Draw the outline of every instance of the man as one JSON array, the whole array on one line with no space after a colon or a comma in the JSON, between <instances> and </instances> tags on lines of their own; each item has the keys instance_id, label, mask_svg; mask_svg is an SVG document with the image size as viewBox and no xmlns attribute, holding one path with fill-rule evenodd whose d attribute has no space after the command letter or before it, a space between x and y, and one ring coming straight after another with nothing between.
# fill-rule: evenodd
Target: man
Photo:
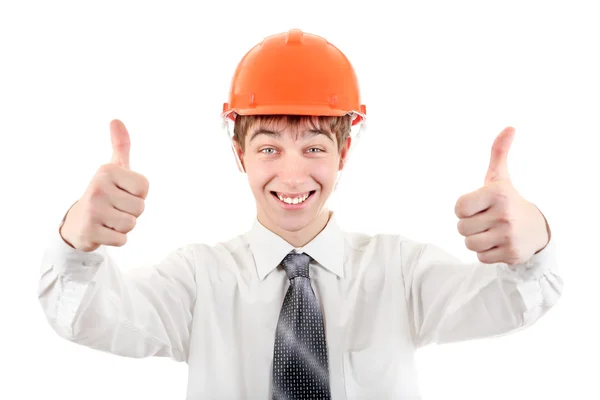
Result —
<instances>
[{"instance_id":1,"label":"man","mask_svg":"<svg viewBox=\"0 0 600 400\"><path fill-rule=\"evenodd\" d=\"M366 116L354 70L341 51L320 37L295 30L269 37L249 51L238 65L222 115L227 127L233 124L232 147L240 169L246 173L256 204L256 220L250 231L215 246L194 243L177 249L151 268L137 268L123 274L107 252L107 246L122 246L142 213L150 185L145 177L129 169L130 136L121 121L111 121L112 161L100 167L82 197L69 209L44 259L38 296L52 328L64 338L96 349L130 357L166 356L189 364L188 399L400 398L419 399L414 353L421 346L500 335L531 325L556 304L564 285L556 270L555 246L546 220L534 204L522 198L510 182L506 162L514 130L507 127L495 140L484 187L457 199L458 230L480 262L466 265L435 245L415 242L401 235L368 235L343 232L326 204L352 148L352 128L360 129ZM373 203L356 212L368 212Z\"/></svg>"}]
</instances>

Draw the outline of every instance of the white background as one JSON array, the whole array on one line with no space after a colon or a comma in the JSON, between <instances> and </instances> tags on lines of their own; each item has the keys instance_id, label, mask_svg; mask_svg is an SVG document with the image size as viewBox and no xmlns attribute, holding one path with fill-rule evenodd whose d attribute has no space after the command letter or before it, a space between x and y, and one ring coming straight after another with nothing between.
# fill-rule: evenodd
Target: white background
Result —
<instances>
[{"instance_id":1,"label":"white background","mask_svg":"<svg viewBox=\"0 0 600 400\"><path fill-rule=\"evenodd\" d=\"M330 203L344 229L372 233L398 233L420 240L435 242L469 263L477 260L456 230L455 200L482 186L493 140L505 126L515 126L516 134L509 156L509 169L516 188L546 214L555 237L566 290L558 305L530 329L506 337L422 349L418 358L423 395L425 400L470 399L600 399L598 384L598 278L598 192L600 111L600 14L592 1L538 2L529 1L405 3L329 1L258 1L238 2L95 2L50 2L2 1L0 8L0 126L2 274L0 280L2 399L184 399L186 389L187 365L163 359L132 360L95 351L62 340L49 328L36 297L38 273L48 236L54 233L65 211L80 196L98 167L111 159L109 120L120 117L131 133L131 167L150 179L146 210L125 247L109 249L124 270L156 262L174 248L193 241L215 243L247 230L254 216L253 199L242 174L238 173L219 119L232 73L243 54L267 35L297 28L323 36L343 50L356 67L369 117L369 129L361 139Z\"/></svg>"}]
</instances>

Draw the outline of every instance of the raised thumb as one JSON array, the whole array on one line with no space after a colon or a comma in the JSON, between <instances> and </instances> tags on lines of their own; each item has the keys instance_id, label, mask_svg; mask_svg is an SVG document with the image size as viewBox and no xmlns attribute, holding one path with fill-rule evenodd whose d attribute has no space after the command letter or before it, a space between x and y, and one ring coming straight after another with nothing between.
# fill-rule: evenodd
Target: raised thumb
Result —
<instances>
[{"instance_id":1,"label":"raised thumb","mask_svg":"<svg viewBox=\"0 0 600 400\"><path fill-rule=\"evenodd\" d=\"M129 161L130 149L130 138L127 130L123 123L120 120L116 119L110 122L110 128L112 148L112 156L111 163L119 165L128 169L130 169Z\"/></svg>"},{"instance_id":2,"label":"raised thumb","mask_svg":"<svg viewBox=\"0 0 600 400\"><path fill-rule=\"evenodd\" d=\"M514 136L516 130L512 127L507 127L498 135L493 144L491 154L489 166L484 180L484 184L491 183L500 180L510 180L508 168L508 155Z\"/></svg>"}]
</instances>

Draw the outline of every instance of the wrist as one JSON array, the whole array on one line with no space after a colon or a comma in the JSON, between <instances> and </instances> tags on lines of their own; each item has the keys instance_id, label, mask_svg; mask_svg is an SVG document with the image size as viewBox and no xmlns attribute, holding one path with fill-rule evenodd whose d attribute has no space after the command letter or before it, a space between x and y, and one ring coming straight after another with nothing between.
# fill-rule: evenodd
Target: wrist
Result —
<instances>
[{"instance_id":1,"label":"wrist","mask_svg":"<svg viewBox=\"0 0 600 400\"><path fill-rule=\"evenodd\" d=\"M548 222L545 216L537 206L536 207L542 216L544 220L546 234L544 236L546 240L542 247L533 254L537 254L546 248L550 241L551 237L551 230L549 226Z\"/></svg>"},{"instance_id":2,"label":"wrist","mask_svg":"<svg viewBox=\"0 0 600 400\"><path fill-rule=\"evenodd\" d=\"M60 223L58 230L60 236L63 241L72 248L75 249L77 248L72 244L70 240L67 239L65 234L63 232L66 220L68 216L70 211L77 202L77 200L67 211L63 217Z\"/></svg>"}]
</instances>

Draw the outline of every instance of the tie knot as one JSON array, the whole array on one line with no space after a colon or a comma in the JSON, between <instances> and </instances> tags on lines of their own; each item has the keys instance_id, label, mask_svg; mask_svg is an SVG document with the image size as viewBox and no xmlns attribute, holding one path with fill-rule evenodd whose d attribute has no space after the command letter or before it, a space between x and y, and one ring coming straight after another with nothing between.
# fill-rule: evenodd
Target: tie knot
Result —
<instances>
[{"instance_id":1,"label":"tie knot","mask_svg":"<svg viewBox=\"0 0 600 400\"><path fill-rule=\"evenodd\" d=\"M309 278L309 265L311 257L305 253L296 253L292 251L285 256L281 263L285 270L287 275L290 280L296 277L301 276Z\"/></svg>"}]
</instances>

